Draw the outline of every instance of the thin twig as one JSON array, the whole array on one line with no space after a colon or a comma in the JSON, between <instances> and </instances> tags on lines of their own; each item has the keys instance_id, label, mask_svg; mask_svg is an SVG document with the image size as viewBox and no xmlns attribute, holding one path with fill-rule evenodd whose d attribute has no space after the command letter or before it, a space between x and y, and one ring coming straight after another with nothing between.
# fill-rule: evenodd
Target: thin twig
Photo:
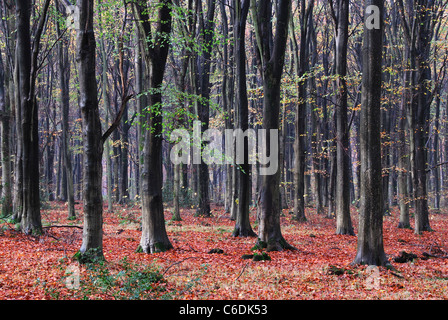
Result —
<instances>
[{"instance_id":1,"label":"thin twig","mask_svg":"<svg viewBox=\"0 0 448 320\"><path fill-rule=\"evenodd\" d=\"M169 269L174 266L182 263L187 260L197 258L199 257L189 257L187 258L186 258L180 261L174 263L167 267L167 269L165 269L165 270L162 274L163 277Z\"/></svg>"},{"instance_id":2,"label":"thin twig","mask_svg":"<svg viewBox=\"0 0 448 320\"><path fill-rule=\"evenodd\" d=\"M238 280L241 276L248 265L251 261L247 262L238 276L235 280L235 281L239 281Z\"/></svg>"},{"instance_id":3,"label":"thin twig","mask_svg":"<svg viewBox=\"0 0 448 320\"><path fill-rule=\"evenodd\" d=\"M84 227L73 225L53 225L49 226L45 226L43 227L44 229L47 228L77 228L82 230L83 228Z\"/></svg>"}]
</instances>

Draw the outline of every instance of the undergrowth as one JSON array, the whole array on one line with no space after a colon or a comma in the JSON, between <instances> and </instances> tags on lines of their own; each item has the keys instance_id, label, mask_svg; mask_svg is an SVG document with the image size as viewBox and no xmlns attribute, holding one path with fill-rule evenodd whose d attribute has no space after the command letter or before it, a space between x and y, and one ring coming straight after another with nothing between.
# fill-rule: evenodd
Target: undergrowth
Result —
<instances>
[{"instance_id":1,"label":"undergrowth","mask_svg":"<svg viewBox=\"0 0 448 320\"><path fill-rule=\"evenodd\" d=\"M162 299L173 299L172 294L166 288L166 283L159 269L152 265L143 265L134 263L127 260L127 258L123 258L117 263L111 263L104 261L98 261L81 265L74 264L67 266L66 272L64 276L61 280L68 290L61 290L57 287L43 282L40 284L44 286L47 297L51 299L64 299L68 298L84 300L97 299L133 300Z\"/></svg>"}]
</instances>

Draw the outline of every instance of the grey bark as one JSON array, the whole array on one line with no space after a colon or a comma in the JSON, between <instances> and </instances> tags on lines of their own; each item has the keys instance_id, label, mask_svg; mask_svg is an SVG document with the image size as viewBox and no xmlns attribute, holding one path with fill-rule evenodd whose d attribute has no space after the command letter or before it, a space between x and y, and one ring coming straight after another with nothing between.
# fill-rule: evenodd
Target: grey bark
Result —
<instances>
[{"instance_id":1,"label":"grey bark","mask_svg":"<svg viewBox=\"0 0 448 320\"><path fill-rule=\"evenodd\" d=\"M360 128L361 176L361 203L359 219L357 253L353 263L382 266L387 263L383 245L383 216L381 158L377 155L381 154L381 114L380 109L381 105L382 59L383 37L383 21L381 18L380 29L372 29L364 28L363 55L362 99ZM382 14L384 8L384 0L366 0L366 6L373 5L379 7Z\"/></svg>"},{"instance_id":2,"label":"grey bark","mask_svg":"<svg viewBox=\"0 0 448 320\"><path fill-rule=\"evenodd\" d=\"M20 145L22 150L22 172L23 176L22 195L23 198L20 219L22 231L27 234L35 233L40 235L42 228L40 211L39 180L39 159L38 112L37 100L35 94L35 86L38 65L37 60L42 33L46 22L46 16L50 2L51 1L47 0L44 4L35 33L33 44L31 45L30 25L31 5L31 1L16 1L16 22L17 32L16 63L18 75L18 88L19 102L17 107L20 111L21 121L21 141Z\"/></svg>"},{"instance_id":3,"label":"grey bark","mask_svg":"<svg viewBox=\"0 0 448 320\"><path fill-rule=\"evenodd\" d=\"M76 216L74 206L74 193L73 174L71 156L69 148L69 92L70 66L70 62L68 50L68 41L61 41L58 45L58 61L61 96L61 112L62 116L61 127L62 131L61 136L62 143L61 146L66 180L68 215L69 219L74 219ZM59 24L56 25L58 37L62 35ZM62 12L58 5L55 7ZM67 15L63 15L64 18Z\"/></svg>"},{"instance_id":4,"label":"grey bark","mask_svg":"<svg viewBox=\"0 0 448 320\"><path fill-rule=\"evenodd\" d=\"M142 233L140 243L140 249L146 253L153 253L167 250L173 248L166 232L164 217L162 191L162 116L160 111L162 99L161 88L165 69L169 46L167 39L171 31L171 0L162 0L158 11L156 29L152 30L148 14L147 4L143 1L133 3L133 10L143 42L146 73L146 82L151 92L148 97L149 110L146 119L150 129L145 132L145 138L143 154L143 163L141 191L142 195ZM150 39L154 40L157 45L153 45Z\"/></svg>"},{"instance_id":5,"label":"grey bark","mask_svg":"<svg viewBox=\"0 0 448 320\"><path fill-rule=\"evenodd\" d=\"M202 49L197 58L197 72L198 76L196 85L197 93L201 98L197 103L197 108L198 120L202 122L201 130L201 134L209 128L210 100L210 79L211 53L213 48L214 18L216 4L216 0L208 0L208 7L204 20L204 15L201 1L198 1L199 21L199 27L198 31L199 37L199 41L202 45ZM209 190L209 172L208 165L203 161L197 165L198 183L198 206L196 215L207 216L211 216ZM201 147L205 147L204 142Z\"/></svg>"},{"instance_id":6,"label":"grey bark","mask_svg":"<svg viewBox=\"0 0 448 320\"><path fill-rule=\"evenodd\" d=\"M9 90L9 78L7 75L7 70L4 65L1 52L0 53L0 96L1 130L1 153L2 175L2 208L0 216L8 216L13 213L12 200L12 188L11 165L10 142L10 128L11 114Z\"/></svg>"},{"instance_id":7,"label":"grey bark","mask_svg":"<svg viewBox=\"0 0 448 320\"><path fill-rule=\"evenodd\" d=\"M275 36L273 36L272 31L271 19L272 5L271 1L262 0L258 1L253 0L251 8L257 40L257 44L260 56L263 84L263 129L267 129L267 147L266 154L271 154L270 145L270 130L279 130L280 102L280 87L281 77L283 70L288 32L289 20L291 17L291 0L279 0L277 6L277 22ZM280 172L277 170L274 174L261 176L261 184L259 194L259 227L258 231L259 245L267 248L268 251L277 251L285 249L294 249L291 245L286 242L281 232L280 221L280 192L279 188L280 178ZM279 140L273 143L279 143ZM276 156L278 161L278 153Z\"/></svg>"},{"instance_id":8,"label":"grey bark","mask_svg":"<svg viewBox=\"0 0 448 320\"><path fill-rule=\"evenodd\" d=\"M335 70L337 77L336 83L337 95L335 108L336 134L336 159L337 163L336 184L336 195L335 199L336 211L336 234L345 234L354 235L350 214L350 172L349 135L347 113L348 108L347 103L347 84L345 78L347 74L347 57L348 35L349 13L349 0L337 0L336 10L337 17L335 21L336 25L336 37Z\"/></svg>"},{"instance_id":9,"label":"grey bark","mask_svg":"<svg viewBox=\"0 0 448 320\"><path fill-rule=\"evenodd\" d=\"M79 10L79 16L81 29L77 30L76 62L78 70L79 80L79 93L80 91L79 104L83 127L82 135L83 139L83 198L84 220L82 243L80 250L81 255L92 256L103 259L103 233L102 229L103 217L102 180L102 160L103 146L101 125L98 104L96 74L96 54L95 50L96 46L93 24L94 0L82 0L77 3Z\"/></svg>"},{"instance_id":10,"label":"grey bark","mask_svg":"<svg viewBox=\"0 0 448 320\"><path fill-rule=\"evenodd\" d=\"M249 127L249 121L248 102L246 80L246 67L245 38L246 22L250 4L250 0L235 0L233 4L235 12L234 17L235 58L236 72L236 103L238 110L238 128L245 132ZM239 164L239 170L236 171L238 184L236 189L238 193L238 205L236 215L236 224L233 232L233 236L247 237L256 235L250 224L249 215L251 180L251 166L249 163L249 145L248 138L244 138L244 160L242 164Z\"/></svg>"}]
</instances>

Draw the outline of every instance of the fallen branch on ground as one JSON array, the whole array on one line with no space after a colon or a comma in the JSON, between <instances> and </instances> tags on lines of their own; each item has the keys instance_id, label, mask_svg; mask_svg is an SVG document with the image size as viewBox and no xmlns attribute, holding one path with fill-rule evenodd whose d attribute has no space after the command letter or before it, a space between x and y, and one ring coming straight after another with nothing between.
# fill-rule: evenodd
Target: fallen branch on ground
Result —
<instances>
[{"instance_id":1,"label":"fallen branch on ground","mask_svg":"<svg viewBox=\"0 0 448 320\"><path fill-rule=\"evenodd\" d=\"M44 229L53 228L77 228L82 230L83 228L84 227L73 225L53 225L49 226L45 226L43 227Z\"/></svg>"}]
</instances>

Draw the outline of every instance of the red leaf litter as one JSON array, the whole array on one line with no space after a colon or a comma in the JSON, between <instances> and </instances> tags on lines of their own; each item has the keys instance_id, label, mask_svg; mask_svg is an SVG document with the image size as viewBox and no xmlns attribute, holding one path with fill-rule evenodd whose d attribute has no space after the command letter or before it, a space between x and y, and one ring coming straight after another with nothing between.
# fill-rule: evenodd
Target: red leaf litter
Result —
<instances>
[{"instance_id":1,"label":"red leaf litter","mask_svg":"<svg viewBox=\"0 0 448 320\"><path fill-rule=\"evenodd\" d=\"M444 299L448 299L448 216L447 212L430 215L430 223L434 231L417 235L410 229L397 229L399 211L394 210L391 216L384 216L384 240L385 252L393 268L351 265L356 252L357 237L335 235L335 221L316 214L312 208L307 209L308 222L304 223L295 222L289 210L284 210L281 218L282 232L285 239L298 250L292 251L268 252L271 260L242 259L242 255L252 255L262 252L251 250L256 242L256 238L233 238L232 233L234 223L221 207L213 207L211 218L195 217L192 209L181 210L182 222L171 221L171 209L167 208L165 213L167 230L174 249L162 253L148 254L136 252L140 238L140 208L115 206L113 212L104 211L104 253L106 260L101 267L93 270L88 266L79 264L72 257L81 246L82 230L74 227L53 227L71 225L82 226L82 207L77 206L78 218L74 221L67 220L66 204L54 202L51 209L42 211L44 234L36 237L23 234L11 223L1 219L0 240L0 299L161 299L277 299ZM136 270L156 270L161 278L144 289L142 280L137 280L131 285L123 279L130 265ZM401 263L393 261L404 252L413 254L414 259ZM252 228L257 232L256 209L251 214ZM352 217L356 232L358 214L353 207ZM116 280L111 285L101 281L107 276ZM69 281L72 275L78 276L79 283Z\"/></svg>"}]
</instances>

